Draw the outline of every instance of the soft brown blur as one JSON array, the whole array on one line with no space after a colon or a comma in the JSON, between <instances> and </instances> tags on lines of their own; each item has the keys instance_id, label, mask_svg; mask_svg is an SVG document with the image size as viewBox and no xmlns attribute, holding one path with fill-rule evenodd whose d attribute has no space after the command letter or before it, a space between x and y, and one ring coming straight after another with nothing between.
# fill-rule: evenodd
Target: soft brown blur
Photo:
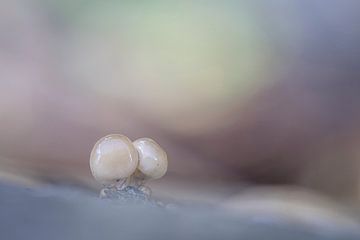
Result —
<instances>
[{"instance_id":1,"label":"soft brown blur","mask_svg":"<svg viewBox=\"0 0 360 240\"><path fill-rule=\"evenodd\" d=\"M358 1L280 1L276 3L265 1L235 3L231 1L211 1L207 3L180 1L175 4L164 1L119 2L85 1L39 1L5 0L0 3L0 165L3 175L29 176L38 179L94 185L89 169L88 160L92 145L101 137L110 133L122 133L134 140L140 137L152 137L166 149L170 158L169 172L162 182L184 182L189 185L205 183L215 186L218 182L234 185L246 183L267 184L299 184L344 200L356 200L359 194L360 122L360 30L357 25L360 20Z\"/></svg>"}]
</instances>

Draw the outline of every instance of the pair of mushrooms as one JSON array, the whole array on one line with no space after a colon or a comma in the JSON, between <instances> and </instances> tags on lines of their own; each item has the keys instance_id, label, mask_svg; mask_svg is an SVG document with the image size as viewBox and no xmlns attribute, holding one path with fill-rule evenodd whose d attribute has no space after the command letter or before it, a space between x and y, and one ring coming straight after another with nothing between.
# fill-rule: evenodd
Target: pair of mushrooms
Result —
<instances>
[{"instance_id":1,"label":"pair of mushrooms","mask_svg":"<svg viewBox=\"0 0 360 240\"><path fill-rule=\"evenodd\" d=\"M126 136L118 134L113 134L101 138L95 145L91 153L90 160L90 166L92 174L96 180L104 185L115 185L120 182L128 182L134 179L140 180L141 183L144 180L161 178L166 173L168 164L166 152L153 140L148 138L142 138L133 142Z\"/></svg>"}]
</instances>

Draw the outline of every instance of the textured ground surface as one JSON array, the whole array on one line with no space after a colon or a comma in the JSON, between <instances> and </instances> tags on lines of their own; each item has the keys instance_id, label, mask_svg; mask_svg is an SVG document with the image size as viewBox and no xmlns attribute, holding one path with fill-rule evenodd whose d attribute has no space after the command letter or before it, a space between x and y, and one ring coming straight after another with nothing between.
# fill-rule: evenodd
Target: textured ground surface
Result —
<instances>
[{"instance_id":1,"label":"textured ground surface","mask_svg":"<svg viewBox=\"0 0 360 240\"><path fill-rule=\"evenodd\" d=\"M89 193L67 188L51 187L31 189L0 184L0 239L25 239L29 240L36 239L84 239L88 240L95 239L186 239L291 239L360 239L359 234L343 231L318 231L281 222L273 221L256 216L248 217L229 215L223 212L205 207L166 209L152 206L127 205L117 204L110 200L101 200Z\"/></svg>"}]
</instances>

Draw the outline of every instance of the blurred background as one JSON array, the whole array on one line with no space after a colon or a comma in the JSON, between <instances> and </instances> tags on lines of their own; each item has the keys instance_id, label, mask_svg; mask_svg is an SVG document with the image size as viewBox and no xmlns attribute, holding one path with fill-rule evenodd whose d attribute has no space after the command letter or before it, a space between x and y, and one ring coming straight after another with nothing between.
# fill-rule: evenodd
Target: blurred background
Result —
<instances>
[{"instance_id":1,"label":"blurred background","mask_svg":"<svg viewBox=\"0 0 360 240\"><path fill-rule=\"evenodd\" d=\"M134 140L141 137L151 137L161 144L169 155L169 171L163 179L150 183L154 192L160 196L183 200L222 201L251 186L297 186L346 203L359 205L360 137L360 1L163 1L1 0L0 8L0 176L5 180L27 185L35 185L44 183L71 184L97 190L100 186L91 178L88 162L91 149L98 139L110 133L122 133Z\"/></svg>"}]
</instances>

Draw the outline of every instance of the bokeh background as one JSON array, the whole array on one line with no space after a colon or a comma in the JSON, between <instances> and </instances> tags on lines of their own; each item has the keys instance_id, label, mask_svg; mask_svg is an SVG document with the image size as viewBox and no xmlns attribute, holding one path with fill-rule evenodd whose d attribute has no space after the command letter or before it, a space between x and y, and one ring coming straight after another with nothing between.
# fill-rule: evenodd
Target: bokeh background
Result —
<instances>
[{"instance_id":1,"label":"bokeh background","mask_svg":"<svg viewBox=\"0 0 360 240\"><path fill-rule=\"evenodd\" d=\"M95 189L100 187L91 179L88 162L90 152L97 139L111 133L122 133L134 140L140 137L152 137L167 150L170 160L169 171L165 178L151 184L157 193L187 199L199 197L206 200L226 197L249 185L284 185L301 186L342 201L358 204L359 199L360 121L360 1L355 1L159 1L1 0L0 5L0 166L2 178L27 184L36 184L45 182L74 184Z\"/></svg>"}]
</instances>

